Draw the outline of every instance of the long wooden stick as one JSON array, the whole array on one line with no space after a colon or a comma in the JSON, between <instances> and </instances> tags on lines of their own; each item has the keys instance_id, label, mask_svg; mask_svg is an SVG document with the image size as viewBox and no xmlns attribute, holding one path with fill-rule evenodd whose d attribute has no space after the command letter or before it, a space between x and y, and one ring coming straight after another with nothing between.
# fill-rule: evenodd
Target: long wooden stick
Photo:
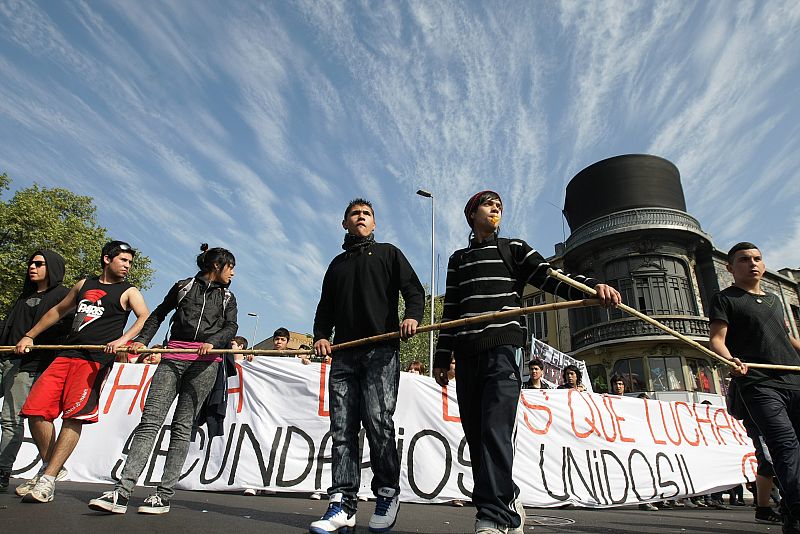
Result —
<instances>
[{"instance_id":1,"label":"long wooden stick","mask_svg":"<svg viewBox=\"0 0 800 534\"><path fill-rule=\"evenodd\" d=\"M491 321L504 318L515 317L532 313L580 307L596 306L600 303L598 299L582 299L584 300L568 301L543 304L527 307L488 313L466 318L417 327L416 333L421 333L433 330L442 330ZM338 344L332 346L333 350L351 348L367 344L400 338L399 332L392 332Z\"/></svg>"},{"instance_id":2,"label":"long wooden stick","mask_svg":"<svg viewBox=\"0 0 800 534\"><path fill-rule=\"evenodd\" d=\"M417 328L417 333L454 328L474 324L493 321L499 319L524 315L540 312L599 305L599 299L585 299L543 304L527 307L488 313L467 318L421 326ZM314 354L313 350L284 350L262 349L214 349L213 354L228 354L226 353L278 356L303 355ZM332 351L356 347L378 342L398 339L400 335L399 331L369 337L333 345ZM30 349L53 350L86 350L101 351L105 350L105 345L34 345ZM142 348L134 351L138 354L151 353L164 353L191 354L196 353L197 349ZM0 352L13 352L14 346L1 346ZM134 352L128 347L119 347L116 352Z\"/></svg>"},{"instance_id":3,"label":"long wooden stick","mask_svg":"<svg viewBox=\"0 0 800 534\"><path fill-rule=\"evenodd\" d=\"M706 347L656 320L633 308L622 303L616 307L670 334L707 355L723 363L732 367L736 367L735 363L719 355ZM572 279L553 269L548 269L548 275L575 288L579 289L592 296L596 296L597 292L592 288ZM795 371L800 371L800 366L754 363L746 363L748 367L754 368L780 370Z\"/></svg>"}]
</instances>

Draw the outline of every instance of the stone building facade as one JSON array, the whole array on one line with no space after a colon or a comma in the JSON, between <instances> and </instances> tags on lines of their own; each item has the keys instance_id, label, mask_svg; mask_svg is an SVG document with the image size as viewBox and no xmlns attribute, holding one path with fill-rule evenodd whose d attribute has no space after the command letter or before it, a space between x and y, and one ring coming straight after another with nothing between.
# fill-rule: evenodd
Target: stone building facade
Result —
<instances>
[{"instance_id":1,"label":"stone building facade","mask_svg":"<svg viewBox=\"0 0 800 534\"><path fill-rule=\"evenodd\" d=\"M711 295L733 282L726 268L726 254L714 247L711 237L703 230L699 221L687 213L678 169L667 160L651 155L624 155L597 162L577 174L568 185L564 213L572 231L566 242L556 244L556 254L547 260L568 272L589 275L610 284L619 290L625 303L707 347L709 327L707 312ZM586 362L595 392L606 392L609 379L615 374L624 377L627 393L647 392L657 398L719 399L726 389L727 367L687 344L647 323L618 310L585 308L528 316L528 327L533 336ZM800 300L798 296L799 271L768 271L763 282L764 289L781 296L789 331L797 337L800 318ZM551 296L529 286L525 294L525 305L553 301Z\"/></svg>"}]
</instances>

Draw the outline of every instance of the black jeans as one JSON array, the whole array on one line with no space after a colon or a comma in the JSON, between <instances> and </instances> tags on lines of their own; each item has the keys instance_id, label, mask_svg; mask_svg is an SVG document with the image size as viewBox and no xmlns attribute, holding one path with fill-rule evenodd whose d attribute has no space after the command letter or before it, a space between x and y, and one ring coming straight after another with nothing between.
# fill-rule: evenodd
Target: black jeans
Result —
<instances>
[{"instance_id":1,"label":"black jeans","mask_svg":"<svg viewBox=\"0 0 800 534\"><path fill-rule=\"evenodd\" d=\"M519 496L519 489L512 479L516 417L521 387L520 365L521 349L510 345L503 345L475 355L460 357L456 354L456 388L461 422L469 448L474 484L472 500L477 509L476 517L516 528L520 526L520 518L513 506L513 501Z\"/></svg>"},{"instance_id":2,"label":"black jeans","mask_svg":"<svg viewBox=\"0 0 800 534\"><path fill-rule=\"evenodd\" d=\"M754 385L739 391L749 414L751 420L757 427L766 443L786 507L795 519L800 519L800 443L797 438L800 434L800 391Z\"/></svg>"},{"instance_id":3,"label":"black jeans","mask_svg":"<svg viewBox=\"0 0 800 534\"><path fill-rule=\"evenodd\" d=\"M333 356L329 377L330 425L332 436L332 485L328 490L329 495L343 493L342 506L349 513L355 513L357 506L357 495L360 485L360 459L358 434L363 423L370 450L370 460L373 472L371 487L375 494L379 488L392 488L399 494L400 465L395 442L395 428L393 418L396 406L399 381L399 350L394 346L381 345L338 352Z\"/></svg>"}]
</instances>

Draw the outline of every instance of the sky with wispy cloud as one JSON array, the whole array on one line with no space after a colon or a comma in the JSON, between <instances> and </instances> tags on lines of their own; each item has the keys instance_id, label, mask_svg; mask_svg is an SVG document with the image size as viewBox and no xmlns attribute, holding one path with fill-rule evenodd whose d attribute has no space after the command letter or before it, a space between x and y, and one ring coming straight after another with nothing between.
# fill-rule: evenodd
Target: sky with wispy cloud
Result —
<instances>
[{"instance_id":1,"label":"sky with wispy cloud","mask_svg":"<svg viewBox=\"0 0 800 534\"><path fill-rule=\"evenodd\" d=\"M449 254L468 240L462 206L474 191L489 188L500 191L506 207L502 233L523 237L548 257L569 232L561 217L566 183L585 166L620 153L650 153L669 159L680 168L688 208L722 250L744 238L762 244L769 267L800 267L800 5L798 1L447 1L371 2L310 0L257 2L181 1L0 1L0 171L9 173L14 189L32 184L63 186L96 199L101 223L151 257L157 272L154 287L144 296L155 307L171 283L192 273L200 242L232 249L238 260L233 288L240 305L240 332L250 339L255 322L246 312L260 314L259 340L280 326L310 332L323 274L330 259L341 251L343 210L351 197L364 196L375 202L378 240L394 242L406 253L424 283L430 278L430 201L414 194L421 187L435 194L437 249L442 273Z\"/></svg>"}]
</instances>

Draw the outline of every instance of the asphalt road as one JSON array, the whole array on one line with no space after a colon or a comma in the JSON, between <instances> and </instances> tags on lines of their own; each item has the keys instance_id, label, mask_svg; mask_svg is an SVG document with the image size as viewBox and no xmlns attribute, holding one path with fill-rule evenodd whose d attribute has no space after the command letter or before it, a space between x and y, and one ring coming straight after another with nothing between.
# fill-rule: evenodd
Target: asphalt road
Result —
<instances>
[{"instance_id":1,"label":"asphalt road","mask_svg":"<svg viewBox=\"0 0 800 534\"><path fill-rule=\"evenodd\" d=\"M22 504L12 489L22 481L13 479L9 493L0 493L0 522L3 532L34 534L42 532L132 534L221 532L226 534L305 533L310 522L322 516L327 502L310 500L304 495L292 494L251 497L229 493L178 491L168 514L157 516L140 515L134 511L148 493L145 489L138 488L126 515L105 515L90 510L86 503L110 487L104 485L69 482L58 483L54 501L46 504ZM752 533L781 533L780 525L764 525L753 522L754 508L747 506L724 511L701 509L678 509L643 512L634 507L595 510L583 509L527 509L528 518L525 531L538 534L553 533L711 533L715 534ZM471 507L457 508L447 505L403 504L393 534L418 533L472 533L474 511ZM359 507L357 533L364 533L375 503L362 501Z\"/></svg>"}]
</instances>

